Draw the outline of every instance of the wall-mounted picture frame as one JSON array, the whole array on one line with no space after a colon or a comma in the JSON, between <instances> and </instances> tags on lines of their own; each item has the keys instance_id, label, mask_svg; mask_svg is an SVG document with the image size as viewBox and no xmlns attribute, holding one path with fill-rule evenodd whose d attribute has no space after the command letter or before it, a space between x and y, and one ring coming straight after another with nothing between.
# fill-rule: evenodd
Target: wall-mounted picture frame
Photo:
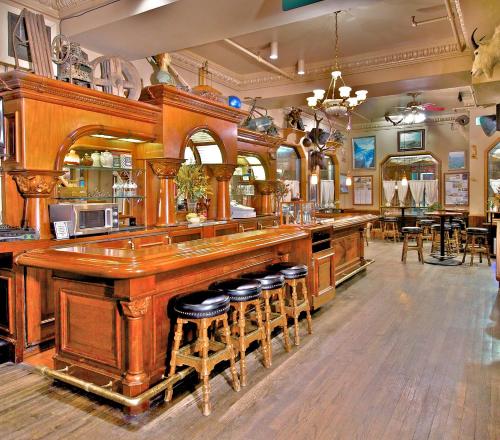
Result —
<instances>
[{"instance_id":1,"label":"wall-mounted picture frame","mask_svg":"<svg viewBox=\"0 0 500 440\"><path fill-rule=\"evenodd\" d=\"M469 206L469 172L463 172L461 173L444 173L444 206Z\"/></svg>"},{"instance_id":2,"label":"wall-mounted picture frame","mask_svg":"<svg viewBox=\"0 0 500 440\"><path fill-rule=\"evenodd\" d=\"M349 193L349 189L347 185L347 175L345 174L340 174L340 192L341 194L345 194Z\"/></svg>"},{"instance_id":3,"label":"wall-mounted picture frame","mask_svg":"<svg viewBox=\"0 0 500 440\"><path fill-rule=\"evenodd\" d=\"M398 132L398 152L414 151L421 150L425 150L425 129L418 129L414 130L407 130Z\"/></svg>"},{"instance_id":4,"label":"wall-mounted picture frame","mask_svg":"<svg viewBox=\"0 0 500 440\"><path fill-rule=\"evenodd\" d=\"M373 205L373 176L352 176L353 196L353 205Z\"/></svg>"},{"instance_id":5,"label":"wall-mounted picture frame","mask_svg":"<svg viewBox=\"0 0 500 440\"><path fill-rule=\"evenodd\" d=\"M465 151L455 151L453 152L449 152L448 157L448 169L451 170L464 169L466 168L465 157Z\"/></svg>"},{"instance_id":6,"label":"wall-mounted picture frame","mask_svg":"<svg viewBox=\"0 0 500 440\"><path fill-rule=\"evenodd\" d=\"M376 136L365 136L363 137L352 138L352 146L353 168L356 169L376 169Z\"/></svg>"}]
</instances>

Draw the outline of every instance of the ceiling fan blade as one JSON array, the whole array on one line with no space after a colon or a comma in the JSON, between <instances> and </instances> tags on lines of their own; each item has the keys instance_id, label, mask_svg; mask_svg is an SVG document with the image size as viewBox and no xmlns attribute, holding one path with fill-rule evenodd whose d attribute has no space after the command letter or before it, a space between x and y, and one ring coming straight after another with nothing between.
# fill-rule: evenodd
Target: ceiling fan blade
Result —
<instances>
[{"instance_id":1,"label":"ceiling fan blade","mask_svg":"<svg viewBox=\"0 0 500 440\"><path fill-rule=\"evenodd\" d=\"M428 103L424 104L422 104L423 109L427 111L444 111L445 109L445 107L438 106L434 104Z\"/></svg>"}]
</instances>

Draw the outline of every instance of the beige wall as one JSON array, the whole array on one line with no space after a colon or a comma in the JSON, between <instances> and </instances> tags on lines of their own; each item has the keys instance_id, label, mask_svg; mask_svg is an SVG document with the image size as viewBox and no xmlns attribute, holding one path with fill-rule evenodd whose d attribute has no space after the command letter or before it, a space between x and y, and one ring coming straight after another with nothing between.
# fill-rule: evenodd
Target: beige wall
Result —
<instances>
[{"instance_id":1,"label":"beige wall","mask_svg":"<svg viewBox=\"0 0 500 440\"><path fill-rule=\"evenodd\" d=\"M364 129L353 129L350 134L345 145L345 157L339 157L341 172L345 174L349 171L354 175L368 175L373 176L374 186L374 202L372 206L353 206L357 209L370 210L379 209L381 204L380 195L380 164L388 155L397 154L397 133L405 129L425 129L425 151L433 153L441 162L441 173L448 172L448 153L452 151L465 151L467 160L469 147L467 127L463 128L451 122L432 122L425 124L416 124L409 127L401 127L387 126L382 128ZM352 169L352 138L363 136L376 136L376 170ZM348 194L340 194L341 208L352 208L352 186ZM468 163L466 163L466 171L468 171Z\"/></svg>"}]
</instances>

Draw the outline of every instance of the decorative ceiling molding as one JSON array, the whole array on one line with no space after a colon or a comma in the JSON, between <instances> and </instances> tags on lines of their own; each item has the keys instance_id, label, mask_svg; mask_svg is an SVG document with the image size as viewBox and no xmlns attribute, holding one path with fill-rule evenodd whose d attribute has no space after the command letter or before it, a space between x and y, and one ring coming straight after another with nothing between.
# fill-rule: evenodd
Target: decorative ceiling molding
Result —
<instances>
[{"instance_id":1,"label":"decorative ceiling molding","mask_svg":"<svg viewBox=\"0 0 500 440\"><path fill-rule=\"evenodd\" d=\"M395 52L390 52L358 56L341 59L340 67L345 76L351 74L368 72L432 61L437 61L456 57L471 56L469 51L461 52L456 43L445 43L429 47L409 48ZM296 80L290 80L278 74L263 72L242 75L232 71L209 60L211 73L215 82L236 90L241 91L292 84L297 81L304 82L322 79L328 79L333 68L331 61L311 64L307 67L306 75L296 76ZM206 59L190 51L185 50L171 54L174 65L195 73ZM283 68L283 70L294 75L295 67Z\"/></svg>"},{"instance_id":2,"label":"decorative ceiling molding","mask_svg":"<svg viewBox=\"0 0 500 440\"><path fill-rule=\"evenodd\" d=\"M69 12L74 13L82 12L88 9L105 5L111 2L109 0L12 0L16 3L20 4L20 5L29 7L39 12L46 13L60 18Z\"/></svg>"},{"instance_id":3,"label":"decorative ceiling molding","mask_svg":"<svg viewBox=\"0 0 500 440\"><path fill-rule=\"evenodd\" d=\"M384 120L373 121L366 123L352 123L352 131L367 130L403 128L407 129L410 128L425 128L429 123L434 124L447 124L454 123L456 119L459 115L456 113L447 114L436 116L428 116L425 122L420 124L410 124L402 123L395 126L391 123Z\"/></svg>"}]
</instances>

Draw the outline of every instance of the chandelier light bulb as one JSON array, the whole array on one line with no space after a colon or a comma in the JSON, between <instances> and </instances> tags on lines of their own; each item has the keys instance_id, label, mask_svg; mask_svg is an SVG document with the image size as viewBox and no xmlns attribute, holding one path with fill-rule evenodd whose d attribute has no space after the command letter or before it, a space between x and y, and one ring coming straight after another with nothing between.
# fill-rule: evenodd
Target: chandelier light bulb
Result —
<instances>
[{"instance_id":1,"label":"chandelier light bulb","mask_svg":"<svg viewBox=\"0 0 500 440\"><path fill-rule=\"evenodd\" d=\"M299 59L297 63L297 74L300 75L304 75L305 73L305 64L304 59Z\"/></svg>"},{"instance_id":2,"label":"chandelier light bulb","mask_svg":"<svg viewBox=\"0 0 500 440\"><path fill-rule=\"evenodd\" d=\"M270 47L271 49L269 58L274 60L278 59L278 42L276 41L272 41Z\"/></svg>"},{"instance_id":3,"label":"chandelier light bulb","mask_svg":"<svg viewBox=\"0 0 500 440\"><path fill-rule=\"evenodd\" d=\"M317 100L321 100L323 99L325 94L325 90L323 89L314 89L313 92L314 96Z\"/></svg>"},{"instance_id":4,"label":"chandelier light bulb","mask_svg":"<svg viewBox=\"0 0 500 440\"><path fill-rule=\"evenodd\" d=\"M401 181L401 185L404 186L408 186L408 182L407 178L405 174L404 173Z\"/></svg>"},{"instance_id":5,"label":"chandelier light bulb","mask_svg":"<svg viewBox=\"0 0 500 440\"><path fill-rule=\"evenodd\" d=\"M307 97L307 103L309 107L315 107L317 103L317 98L314 96L310 96L312 97Z\"/></svg>"},{"instance_id":6,"label":"chandelier light bulb","mask_svg":"<svg viewBox=\"0 0 500 440\"><path fill-rule=\"evenodd\" d=\"M357 90L355 93L357 98L359 102L366 100L367 95L368 91L366 90Z\"/></svg>"},{"instance_id":7,"label":"chandelier light bulb","mask_svg":"<svg viewBox=\"0 0 500 440\"><path fill-rule=\"evenodd\" d=\"M336 80L342 76L341 71L340 71L336 70L338 71L333 71L331 72L331 76L332 76L334 80Z\"/></svg>"},{"instance_id":8,"label":"chandelier light bulb","mask_svg":"<svg viewBox=\"0 0 500 440\"><path fill-rule=\"evenodd\" d=\"M358 98L356 97L349 97L347 99L349 106L354 107L357 105L358 105Z\"/></svg>"},{"instance_id":9,"label":"chandelier light bulb","mask_svg":"<svg viewBox=\"0 0 500 440\"><path fill-rule=\"evenodd\" d=\"M351 87L347 86L342 86L340 87L339 88L339 92L341 97L344 98L348 98L350 95Z\"/></svg>"}]
</instances>

